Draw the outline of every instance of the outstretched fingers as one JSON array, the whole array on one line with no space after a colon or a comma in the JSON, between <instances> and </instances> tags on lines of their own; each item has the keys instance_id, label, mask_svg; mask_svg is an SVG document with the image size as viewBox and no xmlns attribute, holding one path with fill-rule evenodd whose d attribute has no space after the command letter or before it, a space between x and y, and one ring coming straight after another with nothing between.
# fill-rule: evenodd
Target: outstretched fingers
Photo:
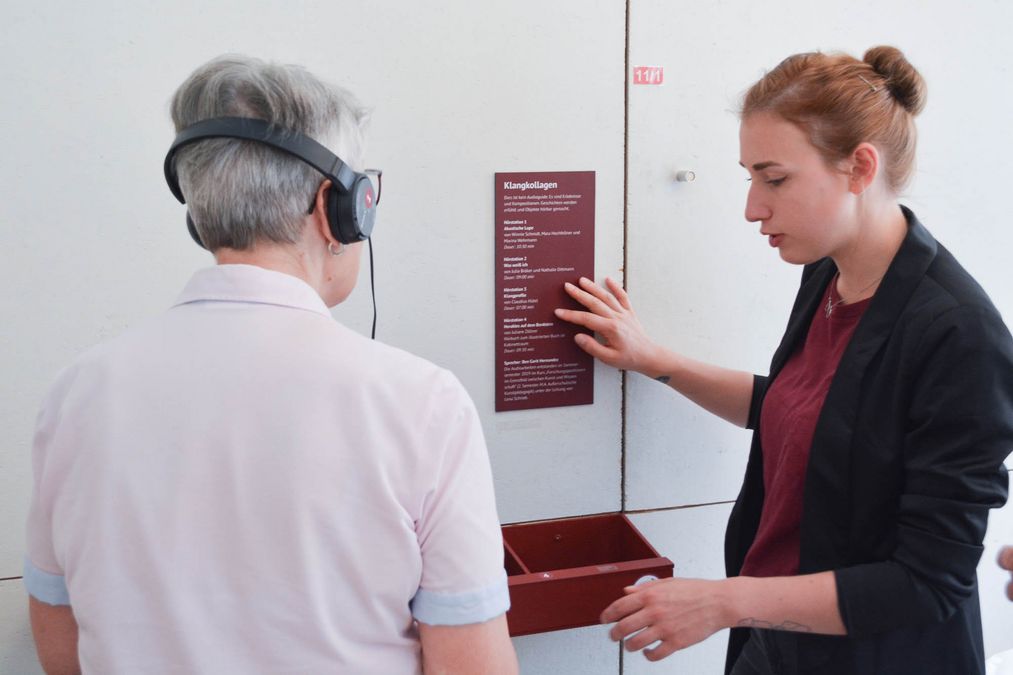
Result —
<instances>
[{"instance_id":1,"label":"outstretched fingers","mask_svg":"<svg viewBox=\"0 0 1013 675\"><path fill-rule=\"evenodd\" d=\"M680 648L671 640L666 640L661 642L658 646L650 649L645 649L643 653L646 659L653 662L659 661L669 656Z\"/></svg>"},{"instance_id":2,"label":"outstretched fingers","mask_svg":"<svg viewBox=\"0 0 1013 675\"><path fill-rule=\"evenodd\" d=\"M645 605L645 597L639 591L633 591L609 605L600 616L600 620L604 623L616 623L610 634L615 641L622 638L636 628L630 628L634 621L629 621L621 626L622 621L643 609Z\"/></svg>"},{"instance_id":3,"label":"outstretched fingers","mask_svg":"<svg viewBox=\"0 0 1013 675\"><path fill-rule=\"evenodd\" d=\"M605 283L610 290L607 290L592 280L585 277L580 277L578 284L582 289L596 297L616 312L623 310L623 305L619 298L619 294L615 292L617 288L624 297L625 293L613 278L606 277Z\"/></svg>"},{"instance_id":4,"label":"outstretched fingers","mask_svg":"<svg viewBox=\"0 0 1013 675\"><path fill-rule=\"evenodd\" d=\"M620 306L621 307L626 310L633 310L628 295L623 287L615 280L610 277L606 277L606 285Z\"/></svg>"},{"instance_id":5,"label":"outstretched fingers","mask_svg":"<svg viewBox=\"0 0 1013 675\"><path fill-rule=\"evenodd\" d=\"M563 320L589 329L596 332L600 332L610 326L610 320L602 317L594 313L585 311L558 308L553 311L556 317Z\"/></svg>"},{"instance_id":6,"label":"outstretched fingers","mask_svg":"<svg viewBox=\"0 0 1013 675\"><path fill-rule=\"evenodd\" d=\"M609 304L606 298L601 297L597 294L568 282L564 284L564 288L569 295L582 305L596 314L603 316L611 316L616 309ZM604 293L602 289L592 282L587 281L591 286L599 288ZM585 285L583 278L580 284Z\"/></svg>"},{"instance_id":7,"label":"outstretched fingers","mask_svg":"<svg viewBox=\"0 0 1013 675\"><path fill-rule=\"evenodd\" d=\"M623 642L623 648L627 651L632 652L641 650L660 640L662 636L660 630L653 626L649 626L627 637Z\"/></svg>"},{"instance_id":8,"label":"outstretched fingers","mask_svg":"<svg viewBox=\"0 0 1013 675\"><path fill-rule=\"evenodd\" d=\"M578 333L575 337L575 341L579 347L592 356L608 364L612 364L619 356L619 352L613 348L598 341L593 337L584 333Z\"/></svg>"}]
</instances>

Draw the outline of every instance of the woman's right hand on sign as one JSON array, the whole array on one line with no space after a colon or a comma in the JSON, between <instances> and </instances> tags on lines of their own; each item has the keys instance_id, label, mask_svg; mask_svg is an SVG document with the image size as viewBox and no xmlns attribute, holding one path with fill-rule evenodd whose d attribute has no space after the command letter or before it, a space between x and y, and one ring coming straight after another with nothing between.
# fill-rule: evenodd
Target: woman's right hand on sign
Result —
<instances>
[{"instance_id":1,"label":"woman's right hand on sign","mask_svg":"<svg viewBox=\"0 0 1013 675\"><path fill-rule=\"evenodd\" d=\"M654 376L649 372L658 352L658 347L649 339L633 310L625 290L614 279L606 278L607 290L589 279L580 277L579 286L569 283L564 284L565 291L578 302L585 307L587 311L557 308L554 313L558 318L589 329L598 334L600 341L584 333L577 334L575 338L577 344L589 354L607 364L617 368L635 371Z\"/></svg>"}]
</instances>

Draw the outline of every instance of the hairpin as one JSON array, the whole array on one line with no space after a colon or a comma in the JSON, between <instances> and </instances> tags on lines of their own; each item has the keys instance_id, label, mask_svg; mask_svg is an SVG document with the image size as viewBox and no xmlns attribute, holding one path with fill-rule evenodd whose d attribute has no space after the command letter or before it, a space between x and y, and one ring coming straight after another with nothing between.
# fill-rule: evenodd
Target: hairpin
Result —
<instances>
[{"instance_id":1,"label":"hairpin","mask_svg":"<svg viewBox=\"0 0 1013 675\"><path fill-rule=\"evenodd\" d=\"M863 76L859 74L858 77L869 86L872 92L875 93L879 91L879 88L875 86L868 80Z\"/></svg>"}]
</instances>

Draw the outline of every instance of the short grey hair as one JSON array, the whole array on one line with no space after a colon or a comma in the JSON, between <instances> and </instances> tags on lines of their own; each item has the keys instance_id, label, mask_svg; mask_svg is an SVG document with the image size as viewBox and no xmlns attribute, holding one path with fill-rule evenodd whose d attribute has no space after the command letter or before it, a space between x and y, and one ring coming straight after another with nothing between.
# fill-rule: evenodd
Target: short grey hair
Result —
<instances>
[{"instance_id":1,"label":"short grey hair","mask_svg":"<svg viewBox=\"0 0 1013 675\"><path fill-rule=\"evenodd\" d=\"M181 149L176 156L177 175L191 216L204 245L211 251L224 247L245 250L259 240L293 244L299 238L316 191L324 177L309 165L286 153L260 143L232 138L215 138L194 143ZM322 81L300 66L273 63L238 55L223 55L197 68L176 91L171 102L171 116L177 131L206 119L226 116L258 118L277 126L304 134L323 144L354 169L360 170L366 112L350 92Z\"/></svg>"}]
</instances>

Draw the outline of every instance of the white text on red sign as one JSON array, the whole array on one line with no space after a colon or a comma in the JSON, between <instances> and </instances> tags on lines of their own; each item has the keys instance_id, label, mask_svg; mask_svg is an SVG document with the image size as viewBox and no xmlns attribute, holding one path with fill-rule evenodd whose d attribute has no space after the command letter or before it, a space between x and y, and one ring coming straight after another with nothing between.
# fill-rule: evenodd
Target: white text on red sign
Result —
<instances>
[{"instance_id":1,"label":"white text on red sign","mask_svg":"<svg viewBox=\"0 0 1013 675\"><path fill-rule=\"evenodd\" d=\"M663 83L663 67L653 66L639 66L633 68L633 84L642 84L659 85Z\"/></svg>"}]
</instances>

